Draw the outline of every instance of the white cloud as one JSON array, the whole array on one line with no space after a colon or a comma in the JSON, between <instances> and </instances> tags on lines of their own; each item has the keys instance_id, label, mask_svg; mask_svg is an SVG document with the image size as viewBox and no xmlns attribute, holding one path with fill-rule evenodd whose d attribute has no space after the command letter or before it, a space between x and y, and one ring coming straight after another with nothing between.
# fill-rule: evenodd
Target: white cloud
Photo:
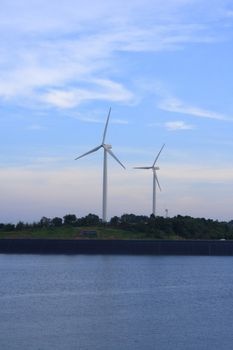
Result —
<instances>
[{"instance_id":1,"label":"white cloud","mask_svg":"<svg viewBox=\"0 0 233 350\"><path fill-rule=\"evenodd\" d=\"M102 124L106 123L106 119L99 119L96 117L84 117L86 116L82 117L81 116L76 118L78 119L78 120L89 123L95 123L99 124L100 123ZM110 122L112 124L116 124L127 125L130 123L126 120L120 119L111 119Z\"/></svg>"},{"instance_id":2,"label":"white cloud","mask_svg":"<svg viewBox=\"0 0 233 350\"><path fill-rule=\"evenodd\" d=\"M222 168L218 167L214 165L205 166L201 166L197 163L196 166L192 165L179 164L178 166L169 164L164 164L161 172L162 176L164 176L168 178L177 180L182 181L198 183L201 182L206 183L204 182L211 183L232 183L233 179L233 167L229 166L222 166Z\"/></svg>"},{"instance_id":3,"label":"white cloud","mask_svg":"<svg viewBox=\"0 0 233 350\"><path fill-rule=\"evenodd\" d=\"M80 31L86 23L90 24L96 21L103 25L107 22L115 23L117 20L118 24L128 22L130 17L132 21L139 21L141 17L145 17L150 21L157 19L163 20L168 18L170 19L174 16L182 18L179 12L184 11L183 17L187 14L191 5L196 5L196 1L190 0L167 0L165 6L163 0L156 0L152 2L148 0L125 1L121 0L116 1L112 0L106 1L101 0L97 2L92 0L87 0L83 2L79 0L59 0L59 7L56 0L26 0L21 1L13 0L9 1L1 0L1 6L0 21L1 27L13 30L17 30L16 34L23 32L35 34L50 31L50 32L69 31L73 30L78 27Z\"/></svg>"},{"instance_id":4,"label":"white cloud","mask_svg":"<svg viewBox=\"0 0 233 350\"><path fill-rule=\"evenodd\" d=\"M112 124L116 124L127 125L129 124L129 121L121 119L112 119Z\"/></svg>"},{"instance_id":5,"label":"white cloud","mask_svg":"<svg viewBox=\"0 0 233 350\"><path fill-rule=\"evenodd\" d=\"M77 106L75 105L79 105L82 100L88 99L89 93L90 92L80 90L72 91L68 91L56 90L54 89L49 92L42 97L42 101L43 101L56 107L65 108L71 108Z\"/></svg>"},{"instance_id":6,"label":"white cloud","mask_svg":"<svg viewBox=\"0 0 233 350\"><path fill-rule=\"evenodd\" d=\"M153 26L148 29L128 28L127 32L123 35L119 37L119 42L122 42L122 46L119 50L144 52L146 51L150 52L157 51L178 50L184 48L185 45L193 43L212 43L221 40L221 38L217 38L216 35L205 34L207 28L202 25L194 24L167 24L165 25L161 25Z\"/></svg>"},{"instance_id":7,"label":"white cloud","mask_svg":"<svg viewBox=\"0 0 233 350\"><path fill-rule=\"evenodd\" d=\"M52 163L52 164L57 163L59 163L64 162L65 158L61 157L43 156L39 156L41 157L37 157L34 159L33 160L34 165L45 166L47 166Z\"/></svg>"},{"instance_id":8,"label":"white cloud","mask_svg":"<svg viewBox=\"0 0 233 350\"><path fill-rule=\"evenodd\" d=\"M12 220L26 220L31 221L38 220L44 215L49 217L62 216L69 212L81 216L93 212L101 216L102 165L92 166L84 166L80 163L74 166L61 169L48 170L47 168L8 168L0 169L0 180L4 185L1 194L2 200L0 204L1 220L5 221ZM233 175L233 167L216 168L215 166L202 167L198 164L194 166L183 164L178 165L164 164L158 174L162 190L158 195L158 208L162 207L162 203L166 201L169 212L182 213L188 211L191 216L194 212L203 217L199 203L207 207L205 215L210 218L215 209L217 218L226 215L223 203L225 202L232 207L232 200L231 191ZM149 214L151 209L151 171L138 172L131 169L124 171L113 162L109 170L109 182L108 209L109 217L129 212ZM42 157L38 162L51 163L53 159ZM211 195L212 201L207 200Z\"/></svg>"},{"instance_id":9,"label":"white cloud","mask_svg":"<svg viewBox=\"0 0 233 350\"><path fill-rule=\"evenodd\" d=\"M133 94L121 85L121 84L108 80L94 80L96 84L88 89L78 89L74 88L69 91L60 90L52 89L40 99L56 107L65 108L72 108L77 106L84 102L92 100L102 100L114 102L130 102L133 98Z\"/></svg>"},{"instance_id":10,"label":"white cloud","mask_svg":"<svg viewBox=\"0 0 233 350\"><path fill-rule=\"evenodd\" d=\"M41 125L37 124L33 124L31 125L30 125L26 128L29 130L33 130L37 131L38 130L42 130L43 128Z\"/></svg>"},{"instance_id":11,"label":"white cloud","mask_svg":"<svg viewBox=\"0 0 233 350\"><path fill-rule=\"evenodd\" d=\"M165 128L170 131L185 130L190 130L195 129L195 126L193 124L189 124L183 121L179 121L181 120L177 121L170 121L163 123L148 123L147 126L150 127L161 127Z\"/></svg>"},{"instance_id":12,"label":"white cloud","mask_svg":"<svg viewBox=\"0 0 233 350\"><path fill-rule=\"evenodd\" d=\"M78 119L78 120L89 123L97 123L97 124L101 123L101 124L105 122L107 121L105 120L106 121L102 120L101 120L95 117L84 117L86 116L82 117L81 116L76 118Z\"/></svg>"},{"instance_id":13,"label":"white cloud","mask_svg":"<svg viewBox=\"0 0 233 350\"><path fill-rule=\"evenodd\" d=\"M233 16L233 11L232 10L228 10L224 12L224 15L227 17L232 18Z\"/></svg>"},{"instance_id":14,"label":"white cloud","mask_svg":"<svg viewBox=\"0 0 233 350\"><path fill-rule=\"evenodd\" d=\"M1 43L0 74L0 96L7 101L14 99L19 103L28 103L31 99L35 102L44 102L58 108L71 108L87 101L96 100L130 103L134 97L132 92L122 84L117 83L110 73L115 71L118 62L117 57L119 52L145 52L182 49L185 45L192 43L204 43L218 40L217 31L211 32L211 26L203 25L203 21L187 21L186 13L190 14L190 8L195 5L195 1L168 0L165 7L163 1L158 0L154 2L141 0L127 2L101 1L94 5L93 1L88 0L85 4L72 0L59 2L59 6L53 1L36 0L19 2L13 0L9 3L4 1L1 5L0 24Z\"/></svg>"},{"instance_id":15,"label":"white cloud","mask_svg":"<svg viewBox=\"0 0 233 350\"><path fill-rule=\"evenodd\" d=\"M223 114L208 110L200 108L195 106L189 105L176 98L171 97L173 98L167 98L163 99L158 103L158 107L162 110L169 111L169 112L185 114L197 117L204 118L219 120L226 121L233 121L233 118L227 116Z\"/></svg>"},{"instance_id":16,"label":"white cloud","mask_svg":"<svg viewBox=\"0 0 233 350\"><path fill-rule=\"evenodd\" d=\"M182 130L190 130L195 128L195 126L190 124L188 124L183 121L169 121L171 122L167 122L164 124L167 129L171 131Z\"/></svg>"}]
</instances>

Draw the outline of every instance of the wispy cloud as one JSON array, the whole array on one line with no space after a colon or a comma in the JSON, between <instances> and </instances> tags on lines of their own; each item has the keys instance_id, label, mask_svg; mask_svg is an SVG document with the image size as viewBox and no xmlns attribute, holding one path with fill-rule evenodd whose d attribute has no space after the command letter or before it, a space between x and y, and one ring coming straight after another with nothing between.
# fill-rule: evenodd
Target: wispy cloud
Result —
<instances>
[{"instance_id":1,"label":"wispy cloud","mask_svg":"<svg viewBox=\"0 0 233 350\"><path fill-rule=\"evenodd\" d=\"M78 120L89 123L97 123L97 124L101 123L101 124L106 122L106 119L100 119L96 117L88 117L82 116L84 117L79 116L81 117L77 117ZM121 119L111 119L110 122L111 124L115 124L128 125L129 123L129 121Z\"/></svg>"},{"instance_id":2,"label":"wispy cloud","mask_svg":"<svg viewBox=\"0 0 233 350\"><path fill-rule=\"evenodd\" d=\"M65 108L73 108L79 105L83 102L86 102L92 100L101 100L117 102L130 102L133 98L133 94L125 88L121 84L108 80L99 80L94 80L94 86L92 85L89 89L79 88L81 89L74 88L70 88L67 90L63 90L53 89L40 98L41 100L56 107Z\"/></svg>"},{"instance_id":3,"label":"wispy cloud","mask_svg":"<svg viewBox=\"0 0 233 350\"><path fill-rule=\"evenodd\" d=\"M99 119L94 117L88 117L82 116L84 117L79 116L81 117L77 117L77 119L83 122L90 123L95 123L99 124L99 123L101 124L105 122L103 119Z\"/></svg>"},{"instance_id":4,"label":"wispy cloud","mask_svg":"<svg viewBox=\"0 0 233 350\"><path fill-rule=\"evenodd\" d=\"M198 163L196 166L183 164L179 164L179 166L174 165L172 166L168 164L163 166L163 168L161 171L162 175L166 177L175 179L181 181L208 182L217 183L224 183L228 182L232 183L233 175L233 167L229 166L223 166L222 168L218 168L214 165L204 166L200 166Z\"/></svg>"},{"instance_id":5,"label":"wispy cloud","mask_svg":"<svg viewBox=\"0 0 233 350\"><path fill-rule=\"evenodd\" d=\"M194 43L211 43L222 40L215 35L207 34L208 30L205 26L197 24L164 24L162 25L152 26L148 29L127 28L129 29L124 35L118 37L121 44L121 51L134 51L143 52L147 51L149 52L177 50L183 49L187 45Z\"/></svg>"},{"instance_id":6,"label":"wispy cloud","mask_svg":"<svg viewBox=\"0 0 233 350\"><path fill-rule=\"evenodd\" d=\"M27 0L20 4L13 0L13 7L4 1L2 5L0 17L0 33L2 39L0 65L0 97L6 102L13 100L17 103L37 102L61 109L75 107L82 103L94 100L101 100L125 103L131 103L135 97L133 92L128 88L126 82L120 84L112 73L119 69L118 56L119 52L127 52L133 54L137 52L152 52L168 50L179 50L192 43L210 43L223 38L202 21L189 21L186 16L195 3L179 0L168 0L165 8L163 2L158 0L153 3L149 1L123 2L100 2L94 7L91 0L80 6L79 2L72 0L59 2L59 8L54 0L48 2L34 0L33 4ZM182 10L180 15L178 9ZM78 6L78 11L74 10Z\"/></svg>"},{"instance_id":7,"label":"wispy cloud","mask_svg":"<svg viewBox=\"0 0 233 350\"><path fill-rule=\"evenodd\" d=\"M233 11L232 10L228 10L224 12L224 15L229 18L233 18Z\"/></svg>"},{"instance_id":8,"label":"wispy cloud","mask_svg":"<svg viewBox=\"0 0 233 350\"><path fill-rule=\"evenodd\" d=\"M114 124L127 125L129 124L129 121L128 120L118 119L112 119L112 123Z\"/></svg>"},{"instance_id":9,"label":"wispy cloud","mask_svg":"<svg viewBox=\"0 0 233 350\"><path fill-rule=\"evenodd\" d=\"M195 128L195 126L191 124L188 124L183 121L169 121L171 122L167 122L164 124L165 128L166 128L171 131L184 130L190 130Z\"/></svg>"},{"instance_id":10,"label":"wispy cloud","mask_svg":"<svg viewBox=\"0 0 233 350\"><path fill-rule=\"evenodd\" d=\"M35 131L44 129L41 125L37 124L33 124L31 125L30 125L26 128L29 130L35 130Z\"/></svg>"},{"instance_id":11,"label":"wispy cloud","mask_svg":"<svg viewBox=\"0 0 233 350\"><path fill-rule=\"evenodd\" d=\"M190 130L195 129L195 125L186 123L186 122L180 120L178 121L170 121L163 123L148 123L147 126L150 127L156 127L165 128L170 131L188 130Z\"/></svg>"},{"instance_id":12,"label":"wispy cloud","mask_svg":"<svg viewBox=\"0 0 233 350\"><path fill-rule=\"evenodd\" d=\"M163 99L158 103L158 107L162 110L170 112L183 114L190 115L195 117L212 119L226 121L233 121L233 117L226 116L226 115L209 110L200 108L198 107L187 104L176 98L172 97L173 98L167 98Z\"/></svg>"}]
</instances>

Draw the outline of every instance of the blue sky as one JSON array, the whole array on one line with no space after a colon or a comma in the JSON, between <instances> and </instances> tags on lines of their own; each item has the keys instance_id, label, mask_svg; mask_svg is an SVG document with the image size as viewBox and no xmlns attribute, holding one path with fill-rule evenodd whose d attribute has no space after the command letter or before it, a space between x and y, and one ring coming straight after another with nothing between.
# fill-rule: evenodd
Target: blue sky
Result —
<instances>
[{"instance_id":1,"label":"blue sky","mask_svg":"<svg viewBox=\"0 0 233 350\"><path fill-rule=\"evenodd\" d=\"M100 143L107 114L111 105L112 112L106 141L113 145L113 151L126 166L126 172L111 159L109 165L108 217L125 213L151 214L152 176L151 172L132 170L133 166L151 165L162 144L166 144L158 162L160 169L158 174L162 190L157 197L158 215L164 215L167 208L170 216L180 214L224 220L232 219L233 195L233 148L232 133L233 119L232 80L233 34L233 5L231 1L215 0L119 1L86 1L2 0L0 16L0 80L1 136L0 174L1 184L0 221L5 222L29 221L38 220L44 215L49 217L60 216L70 213L82 216L91 212L101 215L102 168L102 152L76 161L74 158Z\"/></svg>"}]
</instances>

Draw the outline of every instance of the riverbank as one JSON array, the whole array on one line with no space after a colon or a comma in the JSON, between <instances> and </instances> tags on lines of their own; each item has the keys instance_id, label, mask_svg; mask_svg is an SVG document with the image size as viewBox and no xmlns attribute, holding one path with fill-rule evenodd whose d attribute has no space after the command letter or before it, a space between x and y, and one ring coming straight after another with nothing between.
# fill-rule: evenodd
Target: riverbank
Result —
<instances>
[{"instance_id":1,"label":"riverbank","mask_svg":"<svg viewBox=\"0 0 233 350\"><path fill-rule=\"evenodd\" d=\"M3 254L105 254L112 254L145 255L219 255L233 256L233 240L149 240L104 240L86 239L82 240L42 239L0 239L0 253Z\"/></svg>"}]
</instances>

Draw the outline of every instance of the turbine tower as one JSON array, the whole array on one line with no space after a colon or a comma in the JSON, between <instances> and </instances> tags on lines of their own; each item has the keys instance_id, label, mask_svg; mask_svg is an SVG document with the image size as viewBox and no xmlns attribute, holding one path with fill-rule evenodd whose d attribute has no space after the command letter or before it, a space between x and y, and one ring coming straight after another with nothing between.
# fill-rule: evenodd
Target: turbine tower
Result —
<instances>
[{"instance_id":1,"label":"turbine tower","mask_svg":"<svg viewBox=\"0 0 233 350\"><path fill-rule=\"evenodd\" d=\"M103 222L107 222L107 155L110 154L125 170L125 167L120 161L114 154L111 149L113 148L110 144L106 144L105 141L111 111L110 107L104 130L102 142L100 145L89 151L74 159L77 160L89 154L93 153L97 151L101 148L103 148L104 152L103 171L103 190L102 209L102 220Z\"/></svg>"},{"instance_id":2,"label":"turbine tower","mask_svg":"<svg viewBox=\"0 0 233 350\"><path fill-rule=\"evenodd\" d=\"M153 173L153 187L152 204L152 215L153 213L155 217L156 215L156 182L161 192L161 189L156 172L158 169L159 171L159 167L155 166L156 163L165 145L164 143L160 150L156 157L152 166L146 167L134 167L134 169L144 169L148 170L151 169Z\"/></svg>"}]
</instances>

